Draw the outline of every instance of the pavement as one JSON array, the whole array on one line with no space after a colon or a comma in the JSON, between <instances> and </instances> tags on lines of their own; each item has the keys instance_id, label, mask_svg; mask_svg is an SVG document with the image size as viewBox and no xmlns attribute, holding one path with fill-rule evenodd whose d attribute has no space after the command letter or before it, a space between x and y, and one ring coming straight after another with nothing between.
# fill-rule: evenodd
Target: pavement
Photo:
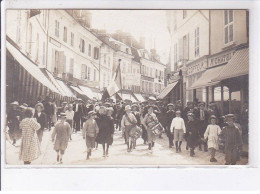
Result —
<instances>
[{"instance_id":1,"label":"pavement","mask_svg":"<svg viewBox=\"0 0 260 194\"><path fill-rule=\"evenodd\" d=\"M136 149L129 153L127 151L127 147L121 134L121 131L116 131L114 135L114 140L113 144L109 149L109 153L108 157L103 157L102 145L99 145L98 148L93 150L91 158L86 161L87 149L81 133L82 132L74 133L72 135L72 139L69 143L64 155L62 164L56 162L56 154L53 143L51 140L51 135L52 131L44 131L43 140L41 145L42 153L40 157L36 160L32 161L31 165L43 165L51 166L56 165L63 166L61 165L82 166L94 166L98 165L105 166L145 165L152 165L156 167L167 165L224 165L225 161L224 154L218 151L216 154L216 158L219 162L212 163L208 160L210 159L209 152L199 151L197 147L195 150L195 157L189 157L189 151L185 149L187 143L183 141L182 148L182 153L175 153L175 147L169 149L168 143L168 139L164 133L161 139L157 138L153 150L148 150L148 145L144 145L141 138L138 139ZM18 160L21 140L20 139L14 147L9 141L6 141L6 164L11 165L23 165L23 162ZM244 165L248 163L248 157L241 157L241 160L236 163L239 165Z\"/></svg>"}]
</instances>

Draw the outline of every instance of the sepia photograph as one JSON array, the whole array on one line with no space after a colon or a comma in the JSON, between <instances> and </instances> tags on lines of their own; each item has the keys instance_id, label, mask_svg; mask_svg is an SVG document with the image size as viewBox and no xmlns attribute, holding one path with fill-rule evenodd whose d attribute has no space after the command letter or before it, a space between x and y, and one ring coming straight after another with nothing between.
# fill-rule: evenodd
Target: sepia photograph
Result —
<instances>
[{"instance_id":1,"label":"sepia photograph","mask_svg":"<svg viewBox=\"0 0 260 194\"><path fill-rule=\"evenodd\" d=\"M7 167L26 167L30 166L45 167L119 167L134 166L165 167L183 165L191 166L204 165L216 166L235 165L249 165L249 159L249 74L249 9L159 9L155 10L141 9L83 9L6 9L5 14L5 32L4 36L5 50L5 84L5 110L3 132L4 145L2 159Z\"/></svg>"}]
</instances>

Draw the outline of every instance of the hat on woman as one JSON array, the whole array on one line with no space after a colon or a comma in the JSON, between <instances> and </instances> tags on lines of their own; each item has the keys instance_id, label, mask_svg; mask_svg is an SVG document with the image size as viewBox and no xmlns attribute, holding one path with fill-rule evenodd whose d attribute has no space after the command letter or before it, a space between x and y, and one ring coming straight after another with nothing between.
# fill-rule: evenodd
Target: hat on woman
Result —
<instances>
[{"instance_id":1,"label":"hat on woman","mask_svg":"<svg viewBox=\"0 0 260 194\"><path fill-rule=\"evenodd\" d=\"M111 107L109 107L105 110L110 111L114 112L113 111L115 110Z\"/></svg>"},{"instance_id":2,"label":"hat on woman","mask_svg":"<svg viewBox=\"0 0 260 194\"><path fill-rule=\"evenodd\" d=\"M29 108L27 107L29 106L25 103L23 103L20 107L20 108L25 109Z\"/></svg>"},{"instance_id":3,"label":"hat on woman","mask_svg":"<svg viewBox=\"0 0 260 194\"><path fill-rule=\"evenodd\" d=\"M89 116L96 115L96 112L94 111L90 111L88 114Z\"/></svg>"},{"instance_id":4,"label":"hat on woman","mask_svg":"<svg viewBox=\"0 0 260 194\"><path fill-rule=\"evenodd\" d=\"M35 110L39 105L43 111L44 109L44 107L42 103L37 103L35 106Z\"/></svg>"},{"instance_id":5,"label":"hat on woman","mask_svg":"<svg viewBox=\"0 0 260 194\"><path fill-rule=\"evenodd\" d=\"M131 106L130 105L126 105L125 107L125 111L131 110Z\"/></svg>"},{"instance_id":6,"label":"hat on woman","mask_svg":"<svg viewBox=\"0 0 260 194\"><path fill-rule=\"evenodd\" d=\"M20 104L16 101L13 102L9 104L12 105L20 106L18 105Z\"/></svg>"}]
</instances>

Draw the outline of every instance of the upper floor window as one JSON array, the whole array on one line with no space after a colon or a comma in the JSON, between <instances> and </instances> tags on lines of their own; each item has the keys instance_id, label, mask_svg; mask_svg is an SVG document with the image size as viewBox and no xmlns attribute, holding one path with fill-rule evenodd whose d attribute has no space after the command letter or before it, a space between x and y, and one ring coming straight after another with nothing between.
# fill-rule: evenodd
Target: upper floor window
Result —
<instances>
[{"instance_id":1,"label":"upper floor window","mask_svg":"<svg viewBox=\"0 0 260 194\"><path fill-rule=\"evenodd\" d=\"M98 47L94 47L94 59L98 59L99 57L99 48Z\"/></svg>"},{"instance_id":2,"label":"upper floor window","mask_svg":"<svg viewBox=\"0 0 260 194\"><path fill-rule=\"evenodd\" d=\"M32 33L33 35L32 30L32 25L30 22L29 27L29 40L28 47L28 51L31 55L32 40Z\"/></svg>"},{"instance_id":3,"label":"upper floor window","mask_svg":"<svg viewBox=\"0 0 260 194\"><path fill-rule=\"evenodd\" d=\"M105 53L104 56L104 64L106 64L107 55Z\"/></svg>"},{"instance_id":4,"label":"upper floor window","mask_svg":"<svg viewBox=\"0 0 260 194\"><path fill-rule=\"evenodd\" d=\"M199 56L199 28L198 26L195 30L195 57Z\"/></svg>"},{"instance_id":5,"label":"upper floor window","mask_svg":"<svg viewBox=\"0 0 260 194\"><path fill-rule=\"evenodd\" d=\"M224 13L224 28L225 40L225 44L226 44L233 41L233 27L234 23L233 16L233 10L225 10Z\"/></svg>"},{"instance_id":6,"label":"upper floor window","mask_svg":"<svg viewBox=\"0 0 260 194\"><path fill-rule=\"evenodd\" d=\"M96 69L94 69L93 80L94 81L96 81Z\"/></svg>"},{"instance_id":7,"label":"upper floor window","mask_svg":"<svg viewBox=\"0 0 260 194\"><path fill-rule=\"evenodd\" d=\"M42 61L42 65L45 66L45 42L43 42L43 48L42 52L43 50Z\"/></svg>"},{"instance_id":8,"label":"upper floor window","mask_svg":"<svg viewBox=\"0 0 260 194\"><path fill-rule=\"evenodd\" d=\"M85 41L82 39L80 39L80 50L83 54L85 51Z\"/></svg>"},{"instance_id":9,"label":"upper floor window","mask_svg":"<svg viewBox=\"0 0 260 194\"><path fill-rule=\"evenodd\" d=\"M73 75L74 71L74 59L72 57L70 60L70 66L69 73Z\"/></svg>"},{"instance_id":10,"label":"upper floor window","mask_svg":"<svg viewBox=\"0 0 260 194\"><path fill-rule=\"evenodd\" d=\"M63 40L65 42L67 42L67 27L64 27Z\"/></svg>"},{"instance_id":11,"label":"upper floor window","mask_svg":"<svg viewBox=\"0 0 260 194\"><path fill-rule=\"evenodd\" d=\"M20 41L20 34L21 20L21 12L19 9L17 13L18 14L17 17L17 30L16 41L19 45Z\"/></svg>"},{"instance_id":12,"label":"upper floor window","mask_svg":"<svg viewBox=\"0 0 260 194\"><path fill-rule=\"evenodd\" d=\"M71 46L74 46L74 33L71 32Z\"/></svg>"},{"instance_id":13,"label":"upper floor window","mask_svg":"<svg viewBox=\"0 0 260 194\"><path fill-rule=\"evenodd\" d=\"M110 67L110 56L108 56L108 67Z\"/></svg>"},{"instance_id":14,"label":"upper floor window","mask_svg":"<svg viewBox=\"0 0 260 194\"><path fill-rule=\"evenodd\" d=\"M183 18L184 20L187 16L187 10L183 10Z\"/></svg>"},{"instance_id":15,"label":"upper floor window","mask_svg":"<svg viewBox=\"0 0 260 194\"><path fill-rule=\"evenodd\" d=\"M58 37L59 37L59 23L56 19L55 21L55 36Z\"/></svg>"},{"instance_id":16,"label":"upper floor window","mask_svg":"<svg viewBox=\"0 0 260 194\"><path fill-rule=\"evenodd\" d=\"M88 55L89 56L91 57L91 44L89 44Z\"/></svg>"}]
</instances>

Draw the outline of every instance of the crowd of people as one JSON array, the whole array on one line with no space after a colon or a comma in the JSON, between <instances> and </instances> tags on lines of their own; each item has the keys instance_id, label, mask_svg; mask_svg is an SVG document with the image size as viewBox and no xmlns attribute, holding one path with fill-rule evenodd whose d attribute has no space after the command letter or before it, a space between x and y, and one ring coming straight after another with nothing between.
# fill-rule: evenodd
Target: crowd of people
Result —
<instances>
[{"instance_id":1,"label":"crowd of people","mask_svg":"<svg viewBox=\"0 0 260 194\"><path fill-rule=\"evenodd\" d=\"M48 98L38 102L33 108L24 103L20 105L17 101L11 103L7 112L7 133L14 146L17 140L21 138L21 145L19 157L25 164L29 164L40 156L41 152L41 144L45 130L52 130L52 140L54 143L54 149L57 153L57 162L62 163L62 159L69 142L73 140L72 134L81 131L87 148L87 153L86 160L90 159L93 148L98 148L98 144L101 144L103 149L103 157L109 156L109 148L113 143L113 135L115 130L121 131L126 145L126 152L132 152L136 147L138 138L143 138L143 144L147 144L148 150L152 150L155 144L157 138L163 138L162 134L166 133L170 149L175 147L176 153L182 152L181 147L183 141L186 141L186 150L190 150L190 156L194 158L196 146L201 151L209 151L210 157L210 162L217 162L215 155L216 151L220 149L225 153L226 165L234 165L239 160L242 144L247 141L245 137L248 133L248 111L247 107L243 107L242 113L238 115L229 114L222 117L215 103L210 103L207 109L205 102L195 103L189 101L184 109L181 102L177 100L176 104L159 102L152 98L142 103L134 103L123 101L116 103L112 101L103 102L99 101L91 101L85 102L81 99L77 99L73 102L62 102L60 108L56 106L55 99Z\"/></svg>"}]
</instances>

